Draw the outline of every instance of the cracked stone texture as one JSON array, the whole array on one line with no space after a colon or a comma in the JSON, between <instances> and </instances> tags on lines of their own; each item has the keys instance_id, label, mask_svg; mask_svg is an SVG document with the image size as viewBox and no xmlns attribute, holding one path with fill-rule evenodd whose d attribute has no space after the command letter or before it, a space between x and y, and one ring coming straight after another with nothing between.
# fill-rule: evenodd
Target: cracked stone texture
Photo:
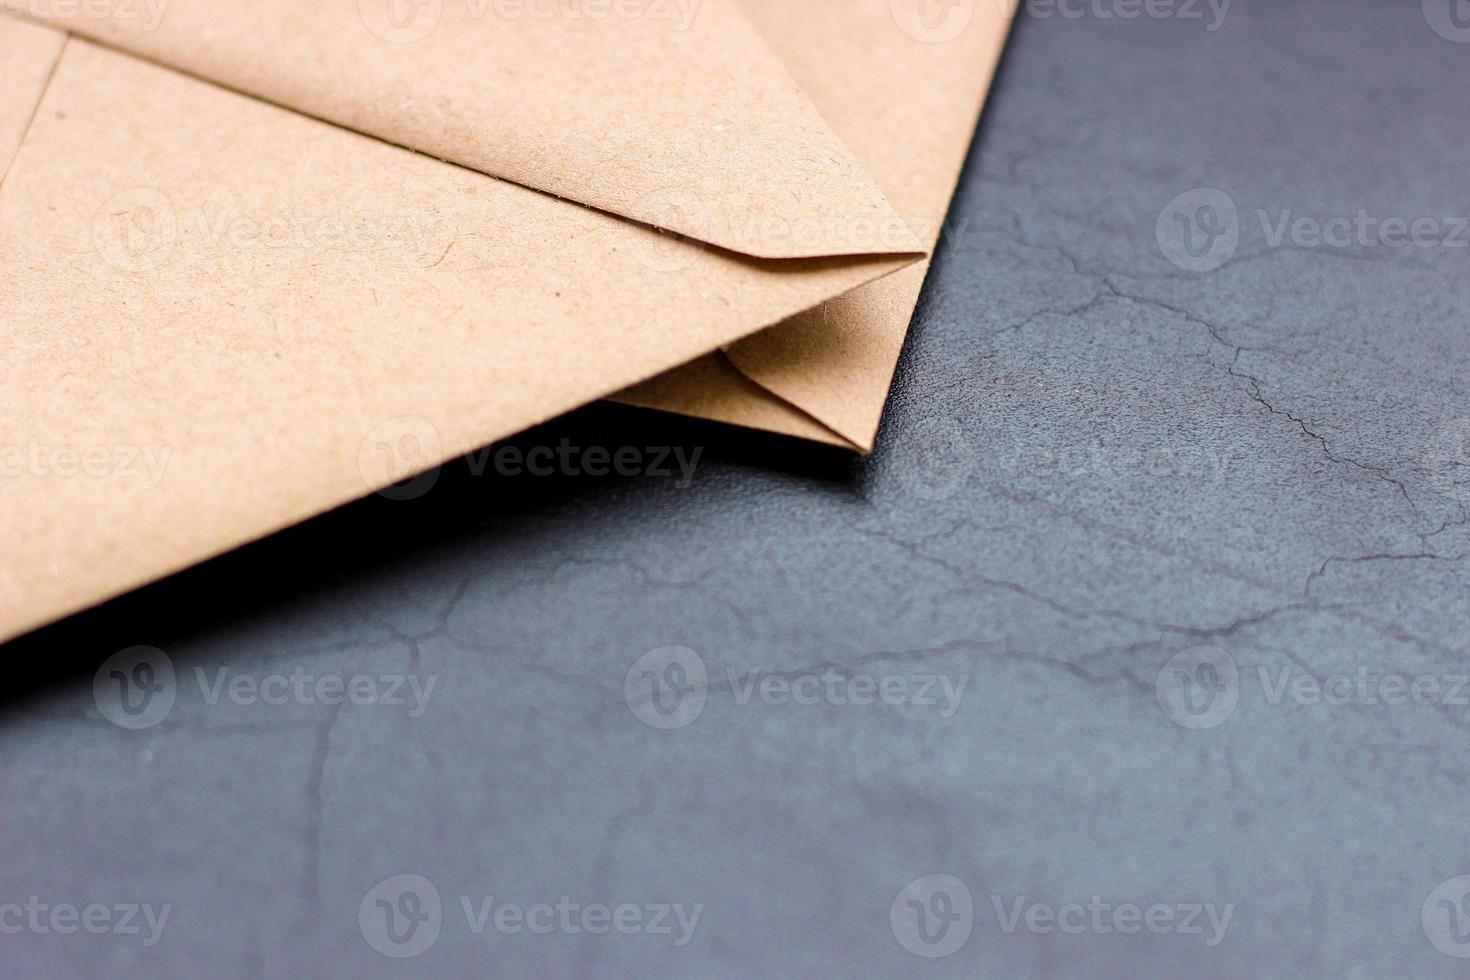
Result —
<instances>
[{"instance_id":1,"label":"cracked stone texture","mask_svg":"<svg viewBox=\"0 0 1470 980\"><path fill-rule=\"evenodd\" d=\"M452 465L420 501L370 500L10 646L4 661L18 673L0 705L0 901L174 903L162 940L150 948L131 936L0 935L4 976L461 976L1450 977L1467 967L1430 943L1420 913L1436 885L1470 871L1466 829L1470 706L1272 698L1278 679L1395 674L1454 682L1470 649L1469 249L1273 245L1257 215L1444 217L1470 213L1465 106L1470 98L1470 48L1434 34L1414 3L1238 0L1216 33L1197 20L1020 18L902 365L879 452L871 460L617 407L596 406L517 442L703 447L693 485L666 478L489 479ZM472 933L459 895L509 902L703 903L693 942L676 949L671 936ZM197 680L227 674L405 674L438 680L422 716L390 705L210 705ZM1234 904L1227 936L1004 931L993 908L1028 903ZM852 674L965 680L957 712L925 705L743 703L727 671L800 677L832 666ZM93 704L92 677L102 659L134 643L164 648L179 672L178 702L164 723L137 733L113 727ZM387 959L363 939L357 907L376 882L402 872L427 876L446 905L440 939L417 959ZM623 699L625 673L646 652L673 644L699 652L712 680L705 711L688 727L662 732L640 722ZM931 873L959 877L975 900L974 934L952 957L924 960L906 951L890 924L890 904L910 881ZM1240 210L1239 249L1216 271L1191 274L1166 261L1154 229L1168 201L1202 186L1226 190ZM1170 722L1155 685L1166 660L1205 645L1237 663L1236 709L1218 726L1194 731Z\"/></svg>"}]
</instances>

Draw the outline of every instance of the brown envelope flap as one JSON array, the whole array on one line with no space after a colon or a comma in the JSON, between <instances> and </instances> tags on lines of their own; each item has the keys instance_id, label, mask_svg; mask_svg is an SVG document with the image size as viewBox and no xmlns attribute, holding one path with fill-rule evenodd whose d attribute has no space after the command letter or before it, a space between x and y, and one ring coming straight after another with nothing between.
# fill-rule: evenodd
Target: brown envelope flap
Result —
<instances>
[{"instance_id":1,"label":"brown envelope flap","mask_svg":"<svg viewBox=\"0 0 1470 980\"><path fill-rule=\"evenodd\" d=\"M863 449L794 404L759 385L733 363L724 351L713 353L618 393L613 400L626 404L772 432L855 451Z\"/></svg>"},{"instance_id":2,"label":"brown envelope flap","mask_svg":"<svg viewBox=\"0 0 1470 980\"><path fill-rule=\"evenodd\" d=\"M523 0L94 0L73 4L0 0L13 10L321 119L502 178L739 253L773 259L922 252L923 247L746 19L734 0L632 0L603 4Z\"/></svg>"},{"instance_id":3,"label":"brown envelope flap","mask_svg":"<svg viewBox=\"0 0 1470 980\"><path fill-rule=\"evenodd\" d=\"M0 541L0 641L329 509L703 355L904 265L904 259L861 257L771 262L671 241L636 223L444 163L82 41L71 40L46 86L41 67L26 69L44 99L0 116L0 132L30 126L0 188ZM0 40L0 73L8 80L31 60ZM49 32L0 19L0 39L21 29L44 41Z\"/></svg>"},{"instance_id":4,"label":"brown envelope flap","mask_svg":"<svg viewBox=\"0 0 1470 980\"><path fill-rule=\"evenodd\" d=\"M929 6L929 0L742 0L742 8L866 171L874 177L924 246L931 251L941 238L957 244L966 237L965 221L946 223L946 212L971 142L977 118L1013 20L1008 5L967 2ZM928 269L925 262L846 294L788 322L735 344L725 353L729 362L758 388L792 406L864 451L873 448L892 377ZM744 398L726 398L720 403L724 419L792 433L790 424L772 425L767 412L743 412Z\"/></svg>"}]
</instances>

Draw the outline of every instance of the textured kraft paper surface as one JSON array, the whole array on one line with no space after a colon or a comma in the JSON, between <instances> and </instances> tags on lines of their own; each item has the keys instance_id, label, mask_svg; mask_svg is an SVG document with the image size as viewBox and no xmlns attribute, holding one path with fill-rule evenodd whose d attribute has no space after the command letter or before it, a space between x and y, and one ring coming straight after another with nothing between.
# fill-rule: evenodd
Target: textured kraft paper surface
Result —
<instances>
[{"instance_id":1,"label":"textured kraft paper surface","mask_svg":"<svg viewBox=\"0 0 1470 980\"><path fill-rule=\"evenodd\" d=\"M91 7L33 0L0 0L0 6L31 13L47 22L322 119L491 174L736 251L772 259L922 250L874 184L755 31L734 0L687 0L645 6L648 17L532 16L532 8L484 0L415 3L396 0L168 0L152 19L138 1L90 0Z\"/></svg>"},{"instance_id":2,"label":"textured kraft paper surface","mask_svg":"<svg viewBox=\"0 0 1470 980\"><path fill-rule=\"evenodd\" d=\"M123 0L93 0L93 11L30 0L0 0L15 9L308 113L488 172L729 248L760 255L853 254L868 251L932 250L1010 24L1004 3L915 0L695 0L641 5L649 17L532 17L526 5L485 0L434 0L395 7L391 0L259 0L170 0L155 18L135 3L127 16L105 16ZM631 390L621 400L864 450L872 449L894 369L927 269L917 267L730 349L717 369L704 365Z\"/></svg>"},{"instance_id":3,"label":"textured kraft paper surface","mask_svg":"<svg viewBox=\"0 0 1470 980\"><path fill-rule=\"evenodd\" d=\"M4 388L8 480L0 481L0 531L23 544L0 566L0 639L17 634L290 524L663 370L626 400L861 449L868 448L924 271L892 256L791 263L750 262L441 164L76 41L58 68L61 33L0 17L0 212L0 332L21 342L5 352ZM799 148L823 142L826 124L853 148L842 170L868 169L926 246L934 239L1007 25L980 12L958 37L939 40L896 30L883 2L813 0L786 23L781 5L749 0L742 7L823 114L816 124L782 83L774 105L804 133ZM717 194L713 209L681 183L663 185L650 223L702 232L734 226L748 252L820 249L862 256L853 242L908 252L915 238L861 179L834 223L797 208L789 219L729 225L743 193ZM486 191L515 215L489 235L463 203L413 192L432 172L444 194L452 177ZM534 298L563 285L586 301L580 326L535 305ZM57 83L46 102L106 91L101 111L38 107L53 69ZM874 81L873 64L902 65L911 82L903 99ZM527 365L508 399L471 391L472 378L502 380ZM563 243L604 235L631 269ZM36 124L14 181L5 171L33 116ZM485 284L521 294L524 304L487 301ZM403 353L415 328L442 348ZM257 377L261 353L296 363ZM157 107L179 104L194 122L183 129ZM249 472L261 490L216 488ZM607 326L632 349L605 350ZM724 312L689 303L692 294L726 304ZM394 287L368 286L369 304L351 291L376 278ZM326 223L300 241L299 221ZM605 322L608 297L628 307ZM342 241L343 218L365 225ZM353 170L361 182L320 181ZM240 452L266 457L253 471ZM779 320L754 343L738 342ZM462 327L438 337L428 325ZM548 349L558 366L541 372ZM393 369L423 374L409 383ZM563 329L533 331L550 319Z\"/></svg>"},{"instance_id":4,"label":"textured kraft paper surface","mask_svg":"<svg viewBox=\"0 0 1470 980\"><path fill-rule=\"evenodd\" d=\"M705 354L912 262L910 257L856 257L775 262L689 245L639 224L438 161L73 37L50 66L60 35L0 17L0 73L32 79L29 97L7 89L0 134L26 133L0 184L0 526L0 639L14 636L374 491Z\"/></svg>"},{"instance_id":5,"label":"textured kraft paper surface","mask_svg":"<svg viewBox=\"0 0 1470 980\"><path fill-rule=\"evenodd\" d=\"M931 253L945 231L944 219L1011 24L1002 3L955 4L952 15L929 28L924 21L901 22L905 8L916 14L924 0L743 0L745 10L821 112ZM929 267L927 262L847 294L782 325L733 346L725 354L744 379L705 369L678 372L624 394L624 399L640 405L693 414L863 450L873 447L892 378ZM755 403L746 381L753 383L786 408Z\"/></svg>"}]
</instances>

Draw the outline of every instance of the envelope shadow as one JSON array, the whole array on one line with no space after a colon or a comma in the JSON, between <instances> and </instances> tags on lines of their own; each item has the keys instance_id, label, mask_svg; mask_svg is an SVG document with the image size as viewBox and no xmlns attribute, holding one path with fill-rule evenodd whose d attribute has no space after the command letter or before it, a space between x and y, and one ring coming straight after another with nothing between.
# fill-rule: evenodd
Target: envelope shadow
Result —
<instances>
[{"instance_id":1,"label":"envelope shadow","mask_svg":"<svg viewBox=\"0 0 1470 980\"><path fill-rule=\"evenodd\" d=\"M430 491L409 500L378 496L361 500L0 646L10 681L0 697L0 719L24 711L27 705L59 688L87 682L107 656L139 643L176 650L209 646L187 642L219 624L270 615L273 610L332 590L364 574L413 576L419 558L471 534L492 548L497 537L517 536L517 547L537 531L538 517L569 505L587 506L610 518L682 479L675 449L698 461L693 481L682 493L707 492L711 483L783 471L840 492L852 485L862 462L852 453L780 436L612 403L597 403L496 445L508 454L478 453L443 465ZM580 452L600 446L611 454L624 447L641 450L643 466L652 468L658 448L671 450L660 465L667 475L587 475L580 466L530 474L494 461L522 459L529 466L533 451L555 450L564 444Z\"/></svg>"}]
</instances>

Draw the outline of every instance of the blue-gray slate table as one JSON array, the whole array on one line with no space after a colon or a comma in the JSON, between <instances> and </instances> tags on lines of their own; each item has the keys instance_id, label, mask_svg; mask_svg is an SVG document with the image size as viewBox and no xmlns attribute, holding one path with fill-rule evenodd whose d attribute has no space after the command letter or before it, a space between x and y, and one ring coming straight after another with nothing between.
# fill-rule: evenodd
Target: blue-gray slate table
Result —
<instances>
[{"instance_id":1,"label":"blue-gray slate table","mask_svg":"<svg viewBox=\"0 0 1470 980\"><path fill-rule=\"evenodd\" d=\"M633 409L597 405L515 441L518 446L676 447L700 459L690 482L673 475L506 477L455 463L417 500L371 499L9 646L0 716L0 975L199 977L1451 977L1470 969L1470 539L1470 166L1470 23L1446 3L1239 0L1228 6L1074 0L1022 10L900 369L878 452L869 459ZM124 681L162 691L161 677L98 666L136 644L162 650L175 674L161 718L118 715Z\"/></svg>"}]
</instances>

